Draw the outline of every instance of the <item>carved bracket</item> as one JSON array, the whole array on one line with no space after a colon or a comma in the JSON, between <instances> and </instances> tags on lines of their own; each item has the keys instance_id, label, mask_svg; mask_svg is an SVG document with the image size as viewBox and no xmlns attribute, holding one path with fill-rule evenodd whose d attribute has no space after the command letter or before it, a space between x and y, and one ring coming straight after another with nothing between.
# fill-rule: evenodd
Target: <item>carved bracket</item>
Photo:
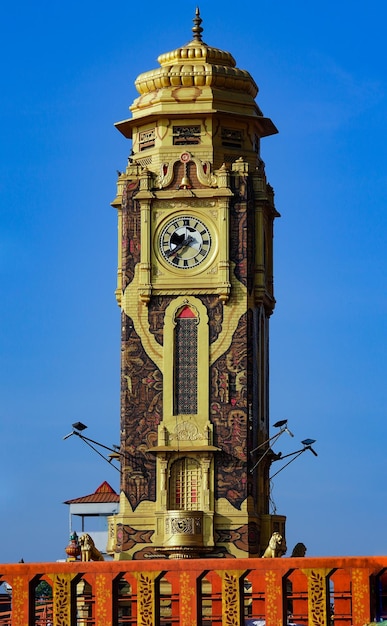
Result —
<instances>
[{"instance_id":1,"label":"carved bracket","mask_svg":"<svg viewBox=\"0 0 387 626\"><path fill-rule=\"evenodd\" d=\"M156 180L157 185L160 189L168 187L171 183L174 175L174 165L179 161L183 162L185 165L191 161L196 165L196 171L199 182L204 185L210 187L218 187L218 182L217 177L211 172L211 164L207 161L203 162L195 157L190 152L183 152L180 156L173 159L167 163L163 163L160 168L160 173Z\"/></svg>"}]
</instances>

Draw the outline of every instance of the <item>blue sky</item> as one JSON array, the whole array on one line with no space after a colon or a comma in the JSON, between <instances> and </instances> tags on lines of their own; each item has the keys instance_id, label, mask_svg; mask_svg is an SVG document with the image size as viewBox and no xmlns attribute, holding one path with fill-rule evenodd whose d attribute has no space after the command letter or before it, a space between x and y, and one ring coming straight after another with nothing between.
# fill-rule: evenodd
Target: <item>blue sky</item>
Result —
<instances>
[{"instance_id":1,"label":"blue sky","mask_svg":"<svg viewBox=\"0 0 387 626\"><path fill-rule=\"evenodd\" d=\"M133 82L139 73L157 67L157 56L190 41L195 2L110 3L83 1L29 3L23 0L3 7L0 43L1 60L0 224L0 401L0 562L56 560L63 557L68 540L68 513L62 501L90 493L105 479L118 489L118 474L75 438L62 441L76 420L89 424L87 435L110 446L119 440L119 311L114 298L116 267L116 214L109 204L115 195L116 170L123 170L131 147L112 124L129 116L128 107L136 96ZM258 104L281 132L262 141L262 154L281 218L275 224L275 287L277 307L271 321L271 423L287 418L295 439L284 434L274 448L284 454L299 448L304 437L316 439L317 458L307 452L274 479L272 494L278 513L287 515L288 546L303 540L310 555L363 555L387 552L383 529L387 521L387 500L385 492L387 295L386 290L387 120L387 70L385 46L385 6L382 0L361 4L328 0L324 3L240 0L225 3L201 2L205 43L232 52L239 67L250 71L259 86Z\"/></svg>"}]
</instances>

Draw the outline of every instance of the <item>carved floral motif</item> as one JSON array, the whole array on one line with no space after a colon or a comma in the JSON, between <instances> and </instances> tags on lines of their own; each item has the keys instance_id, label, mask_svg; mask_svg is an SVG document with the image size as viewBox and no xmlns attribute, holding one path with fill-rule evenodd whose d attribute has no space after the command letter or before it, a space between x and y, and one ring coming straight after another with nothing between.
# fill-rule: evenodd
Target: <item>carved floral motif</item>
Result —
<instances>
[{"instance_id":1,"label":"carved floral motif","mask_svg":"<svg viewBox=\"0 0 387 626\"><path fill-rule=\"evenodd\" d=\"M71 581L73 577L71 574L64 574L62 575L58 574L50 577L53 581L54 613L54 622L56 626L67 626L70 624L71 614L71 605L70 601L71 593Z\"/></svg>"},{"instance_id":2,"label":"carved floral motif","mask_svg":"<svg viewBox=\"0 0 387 626\"><path fill-rule=\"evenodd\" d=\"M273 571L267 571L265 574L266 589L265 600L267 622L268 626L282 626L282 616L279 612L278 607L278 601L281 595L281 585L276 573Z\"/></svg>"},{"instance_id":3,"label":"carved floral motif","mask_svg":"<svg viewBox=\"0 0 387 626\"><path fill-rule=\"evenodd\" d=\"M352 569L352 577L353 595L352 606L353 620L354 624L363 624L368 621L367 610L367 601L369 593L369 572L365 569Z\"/></svg>"},{"instance_id":4,"label":"carved floral motif","mask_svg":"<svg viewBox=\"0 0 387 626\"><path fill-rule=\"evenodd\" d=\"M25 608L27 603L28 595L28 591L25 587L25 581L22 576L17 576L13 579L12 590L13 599L12 602L12 614L13 622L11 622L17 626L25 626Z\"/></svg>"},{"instance_id":5,"label":"carved floral motif","mask_svg":"<svg viewBox=\"0 0 387 626\"><path fill-rule=\"evenodd\" d=\"M239 613L240 615L239 585L239 576L230 570L229 572L221 572L222 579L223 603L222 601L223 623L224 626L239 626L240 622Z\"/></svg>"},{"instance_id":6,"label":"carved floral motif","mask_svg":"<svg viewBox=\"0 0 387 626\"><path fill-rule=\"evenodd\" d=\"M138 573L136 576L138 583L138 601L137 605L138 621L138 626L152 626L156 623L154 610L155 600L155 580L159 573L157 572L152 572L150 573Z\"/></svg>"},{"instance_id":7,"label":"carved floral motif","mask_svg":"<svg viewBox=\"0 0 387 626\"><path fill-rule=\"evenodd\" d=\"M181 599L180 610L180 620L181 626L196 626L197 622L193 614L192 607L192 600L195 596L196 591L195 587L192 583L192 578L184 571L180 576L180 595Z\"/></svg>"},{"instance_id":8,"label":"carved floral motif","mask_svg":"<svg viewBox=\"0 0 387 626\"><path fill-rule=\"evenodd\" d=\"M110 626L112 622L109 616L111 614L110 610L112 593L111 592L111 581L108 576L101 574L97 574L95 582L96 608L96 624L104 624L104 626Z\"/></svg>"},{"instance_id":9,"label":"carved floral motif","mask_svg":"<svg viewBox=\"0 0 387 626\"><path fill-rule=\"evenodd\" d=\"M327 603L327 576L330 570L324 569L305 569L304 572L307 576L308 580L308 592L309 600L308 621L311 626L327 626L327 617L326 613Z\"/></svg>"}]
</instances>

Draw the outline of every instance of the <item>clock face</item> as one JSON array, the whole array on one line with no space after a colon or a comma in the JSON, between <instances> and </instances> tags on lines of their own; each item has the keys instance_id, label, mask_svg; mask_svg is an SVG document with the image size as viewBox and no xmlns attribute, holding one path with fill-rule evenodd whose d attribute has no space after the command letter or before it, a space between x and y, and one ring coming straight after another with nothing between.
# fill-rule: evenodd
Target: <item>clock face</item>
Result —
<instances>
[{"instance_id":1,"label":"clock face","mask_svg":"<svg viewBox=\"0 0 387 626\"><path fill-rule=\"evenodd\" d=\"M205 260L209 253L211 248L211 236L209 231L205 224L195 217L187 215L182 215L170 220L162 230L159 240L159 246L161 254L166 261L173 266L180 269L189 269L197 266Z\"/></svg>"}]
</instances>

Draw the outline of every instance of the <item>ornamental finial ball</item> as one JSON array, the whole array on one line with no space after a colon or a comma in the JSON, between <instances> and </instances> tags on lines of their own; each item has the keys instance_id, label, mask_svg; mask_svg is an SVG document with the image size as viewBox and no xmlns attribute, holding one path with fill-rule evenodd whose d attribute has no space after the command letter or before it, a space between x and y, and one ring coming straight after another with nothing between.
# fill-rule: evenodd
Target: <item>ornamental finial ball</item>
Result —
<instances>
[{"instance_id":1,"label":"ornamental finial ball","mask_svg":"<svg viewBox=\"0 0 387 626\"><path fill-rule=\"evenodd\" d=\"M201 26L202 20L200 17L200 12L198 7L197 6L195 14L195 18L193 19L194 25L192 29L194 36L194 40L199 41L197 42L202 42L202 38L201 33L203 32L203 28Z\"/></svg>"}]
</instances>

